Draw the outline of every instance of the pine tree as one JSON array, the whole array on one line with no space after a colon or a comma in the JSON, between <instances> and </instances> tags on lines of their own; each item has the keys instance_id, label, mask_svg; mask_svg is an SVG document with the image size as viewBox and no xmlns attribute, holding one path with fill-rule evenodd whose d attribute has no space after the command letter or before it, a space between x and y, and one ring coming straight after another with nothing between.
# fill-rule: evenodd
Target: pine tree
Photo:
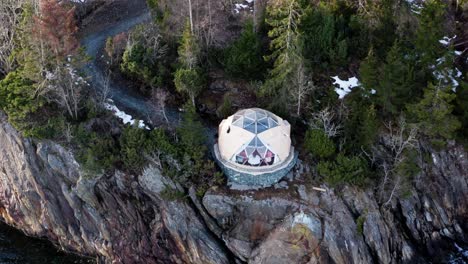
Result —
<instances>
[{"instance_id":1,"label":"pine tree","mask_svg":"<svg viewBox=\"0 0 468 264\"><path fill-rule=\"evenodd\" d=\"M180 67L176 71L174 75L175 76L174 81L177 91L179 92L188 94L191 101L195 107L195 99L198 95L203 89L204 85L204 77L201 69L198 65L199 55L200 57L200 51L199 46L195 37L192 33L188 22L184 31L178 51L179 57Z\"/></svg>"},{"instance_id":2,"label":"pine tree","mask_svg":"<svg viewBox=\"0 0 468 264\"><path fill-rule=\"evenodd\" d=\"M371 94L371 90L374 89L374 90L378 87L380 78L379 69L380 67L379 62L372 47L371 47L366 58L362 61L359 70L361 83L365 90L367 95Z\"/></svg>"},{"instance_id":3,"label":"pine tree","mask_svg":"<svg viewBox=\"0 0 468 264\"><path fill-rule=\"evenodd\" d=\"M290 94L290 81L294 72L297 67L298 56L302 56L302 45L299 44L299 39L298 26L301 14L301 8L297 0L275 0L272 4L268 6L267 11L268 19L265 21L272 27L268 34L271 39L270 47L272 54L265 59L270 60L274 60L274 68L270 71L269 76L270 76L261 89L261 95L268 96L272 99L272 106L284 110L289 100Z\"/></svg>"},{"instance_id":4,"label":"pine tree","mask_svg":"<svg viewBox=\"0 0 468 264\"><path fill-rule=\"evenodd\" d=\"M405 54L399 42L396 41L387 55L385 63L382 68L380 81L376 90L377 98L377 102L382 108L385 115L394 115L401 111L405 105L413 100L416 95L417 89L415 89L415 82L414 69L410 62L405 59Z\"/></svg>"},{"instance_id":5,"label":"pine tree","mask_svg":"<svg viewBox=\"0 0 468 264\"><path fill-rule=\"evenodd\" d=\"M187 23L183 32L183 33L178 50L179 60L183 67L190 69L192 69L197 66L200 54L200 48L196 38L193 34L190 27L190 23Z\"/></svg>"},{"instance_id":6,"label":"pine tree","mask_svg":"<svg viewBox=\"0 0 468 264\"><path fill-rule=\"evenodd\" d=\"M429 83L427 87L424 91L424 96L422 100L415 104L408 106L408 111L419 126L422 133L434 139L454 139L455 131L461 127L461 124L458 120L452 113L454 106L450 103L457 97L450 90L450 86L446 87Z\"/></svg>"},{"instance_id":7,"label":"pine tree","mask_svg":"<svg viewBox=\"0 0 468 264\"><path fill-rule=\"evenodd\" d=\"M424 1L424 5L419 16L419 26L416 35L415 46L420 56L421 64L424 68L428 69L430 65L433 65L437 59L441 56L444 50L442 44L438 42L444 35L443 25L446 8L445 4L440 0L430 0L428 1Z\"/></svg>"}]
</instances>

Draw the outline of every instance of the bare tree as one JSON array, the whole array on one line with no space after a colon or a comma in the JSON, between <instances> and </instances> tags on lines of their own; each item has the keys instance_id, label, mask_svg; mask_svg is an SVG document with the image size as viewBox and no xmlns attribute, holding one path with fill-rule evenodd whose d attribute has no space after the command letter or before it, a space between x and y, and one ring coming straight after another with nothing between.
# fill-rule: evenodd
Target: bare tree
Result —
<instances>
[{"instance_id":1,"label":"bare tree","mask_svg":"<svg viewBox=\"0 0 468 264\"><path fill-rule=\"evenodd\" d=\"M99 77L101 78L100 82L102 87L101 88L98 94L99 95L98 99L98 103L100 106L104 106L104 105L107 101L109 97L111 88L110 86L110 82L112 73L110 69L108 69L103 76Z\"/></svg>"},{"instance_id":2,"label":"bare tree","mask_svg":"<svg viewBox=\"0 0 468 264\"><path fill-rule=\"evenodd\" d=\"M333 137L338 136L342 127L342 126L338 121L334 112L328 107L327 107L318 112L313 114L311 122L310 121L311 128L316 129L322 130L329 137Z\"/></svg>"},{"instance_id":3,"label":"bare tree","mask_svg":"<svg viewBox=\"0 0 468 264\"><path fill-rule=\"evenodd\" d=\"M82 106L81 102L83 97L84 86L86 85L86 81L81 77L77 73L72 67L57 67L53 73L49 73L45 94L45 97L49 100L54 102L63 109L64 109L71 118L77 119Z\"/></svg>"},{"instance_id":4,"label":"bare tree","mask_svg":"<svg viewBox=\"0 0 468 264\"><path fill-rule=\"evenodd\" d=\"M382 136L382 141L385 147L384 149L373 148L373 155L379 162L379 166L382 170L383 176L378 189L379 191L379 200L384 206L388 206L392 201L392 200L400 195L403 189L405 182L403 176L398 174L397 169L402 163L407 161L406 150L414 149L418 147L418 142L416 138L417 134L417 127L409 127L404 118L400 117L398 125L395 125L391 122L384 123L387 129L387 133Z\"/></svg>"},{"instance_id":5,"label":"bare tree","mask_svg":"<svg viewBox=\"0 0 468 264\"><path fill-rule=\"evenodd\" d=\"M153 124L157 124L159 117L162 117L165 121L168 126L170 124L166 112L166 104L167 98L169 94L168 91L161 88L156 88L158 89L153 89L151 96L151 100L148 103L149 105L153 110L154 115L152 119L153 119Z\"/></svg>"},{"instance_id":6,"label":"bare tree","mask_svg":"<svg viewBox=\"0 0 468 264\"><path fill-rule=\"evenodd\" d=\"M22 16L21 13L21 9L25 3L25 0L1 0L0 3L0 70L0 74L6 74L12 70L13 70L15 61L12 59L11 54L15 48L16 45L15 40L17 36L17 27L19 23Z\"/></svg>"},{"instance_id":7,"label":"bare tree","mask_svg":"<svg viewBox=\"0 0 468 264\"><path fill-rule=\"evenodd\" d=\"M290 90L291 95L294 99L296 107L296 114L299 118L301 112L303 100L315 89L315 87L310 77L306 75L306 70L302 59L300 59L295 74L293 78L295 89Z\"/></svg>"}]
</instances>

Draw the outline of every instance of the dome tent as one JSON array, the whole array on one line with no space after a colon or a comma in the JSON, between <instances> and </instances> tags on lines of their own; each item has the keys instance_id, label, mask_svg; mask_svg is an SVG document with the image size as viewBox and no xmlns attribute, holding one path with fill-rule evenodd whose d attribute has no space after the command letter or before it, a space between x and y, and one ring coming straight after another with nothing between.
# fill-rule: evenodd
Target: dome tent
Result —
<instances>
[{"instance_id":1,"label":"dome tent","mask_svg":"<svg viewBox=\"0 0 468 264\"><path fill-rule=\"evenodd\" d=\"M293 147L291 145L290 132L291 128L288 122L268 111L258 108L239 110L238 112L222 121L219 126L218 136L218 142L215 146L215 154L218 162L231 182L247 185L258 185L267 186L275 183L280 179L294 166L296 158Z\"/></svg>"}]
</instances>

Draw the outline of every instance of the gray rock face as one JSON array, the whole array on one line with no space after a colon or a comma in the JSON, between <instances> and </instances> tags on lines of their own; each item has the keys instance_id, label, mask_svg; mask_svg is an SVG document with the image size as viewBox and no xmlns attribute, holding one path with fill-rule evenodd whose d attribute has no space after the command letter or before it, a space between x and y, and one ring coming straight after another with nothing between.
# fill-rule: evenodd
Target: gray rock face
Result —
<instances>
[{"instance_id":1,"label":"gray rock face","mask_svg":"<svg viewBox=\"0 0 468 264\"><path fill-rule=\"evenodd\" d=\"M6 122L4 114L0 113L0 214L5 221L30 235L48 238L64 248L88 255L100 256L108 262L117 263L229 263L223 246L204 225L193 208L183 201L166 201L160 197L161 190L178 188L173 182L163 177L156 167L147 168L141 176L135 177L118 172L114 175L91 179L81 178L79 166L70 152L52 142L36 142L24 139Z\"/></svg>"},{"instance_id":2,"label":"gray rock face","mask_svg":"<svg viewBox=\"0 0 468 264\"><path fill-rule=\"evenodd\" d=\"M61 146L49 141L38 142L22 138L5 120L5 116L0 113L0 215L5 221L30 235L48 238L64 248L88 255L99 256L108 263L286 263L423 263L439 254L441 245L450 245L454 242L467 243L468 219L468 161L462 147L452 145L445 151L432 153L433 164L427 164L415 179L409 196L395 201L388 207L381 207L373 191L348 187L338 191L322 186L325 192L315 190L295 175L285 188L273 188L254 190L231 190L227 188L211 188L200 201L192 187L189 192L190 199L169 201L164 198L164 191L182 191L180 186L162 175L158 167L150 166L139 176L128 175L122 172L91 178L83 176L72 154Z\"/></svg>"},{"instance_id":3,"label":"gray rock face","mask_svg":"<svg viewBox=\"0 0 468 264\"><path fill-rule=\"evenodd\" d=\"M207 211L217 222L222 231L221 236L230 250L240 258L249 263L426 263L429 258L440 257L440 244L451 245L455 242L467 243L468 217L468 163L462 147L451 146L447 151L433 153L434 164L427 164L423 171L414 181L410 196L396 201L389 207L380 206L373 192L347 187L337 193L329 189L325 192L314 191L309 185L290 183L289 190L294 188L295 192L274 189L253 191L211 190L204 195L203 204Z\"/></svg>"}]
</instances>

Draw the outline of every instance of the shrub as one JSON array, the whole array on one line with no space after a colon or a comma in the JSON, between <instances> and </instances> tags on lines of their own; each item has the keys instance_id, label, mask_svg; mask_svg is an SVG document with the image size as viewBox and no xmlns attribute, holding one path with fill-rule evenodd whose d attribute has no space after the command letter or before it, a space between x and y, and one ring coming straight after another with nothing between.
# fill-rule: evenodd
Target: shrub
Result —
<instances>
[{"instance_id":1,"label":"shrub","mask_svg":"<svg viewBox=\"0 0 468 264\"><path fill-rule=\"evenodd\" d=\"M138 121L135 121L134 125L126 127L123 132L120 138L120 142L122 159L125 168L132 170L137 171L143 167L146 161L145 154L148 147L147 132L143 129L138 128Z\"/></svg>"},{"instance_id":2,"label":"shrub","mask_svg":"<svg viewBox=\"0 0 468 264\"><path fill-rule=\"evenodd\" d=\"M150 132L148 145L148 148L147 150L149 153L155 150L160 150L163 154L168 155L176 156L178 153L178 148L171 142L166 133L163 129L157 128Z\"/></svg>"},{"instance_id":3,"label":"shrub","mask_svg":"<svg viewBox=\"0 0 468 264\"><path fill-rule=\"evenodd\" d=\"M205 84L205 80L202 72L200 68L192 68L194 69L186 68L179 68L175 73L174 83L176 88L178 92L182 93L186 93L189 97L192 103L195 104L195 99L203 89Z\"/></svg>"},{"instance_id":4,"label":"shrub","mask_svg":"<svg viewBox=\"0 0 468 264\"><path fill-rule=\"evenodd\" d=\"M335 153L335 145L333 141L322 131L317 129L313 129L306 132L304 146L305 144L305 149L311 153L315 156L321 158L327 158Z\"/></svg>"},{"instance_id":5,"label":"shrub","mask_svg":"<svg viewBox=\"0 0 468 264\"><path fill-rule=\"evenodd\" d=\"M252 22L248 22L245 26L241 36L235 41L225 50L224 59L224 65L227 73L232 76L252 80L257 79L261 79L264 69L264 61L262 55L262 48L260 40L257 33L254 31Z\"/></svg>"},{"instance_id":6,"label":"shrub","mask_svg":"<svg viewBox=\"0 0 468 264\"><path fill-rule=\"evenodd\" d=\"M334 186L341 184L363 185L367 179L368 171L368 166L366 160L358 156L354 156L348 157L341 152L334 161L321 161L317 166L318 173L323 176L325 181Z\"/></svg>"},{"instance_id":7,"label":"shrub","mask_svg":"<svg viewBox=\"0 0 468 264\"><path fill-rule=\"evenodd\" d=\"M88 132L82 124L75 128L73 135L73 141L78 147L77 159L87 172L88 171L94 173L99 173L103 170L111 169L118 160L119 160L120 150L116 141L113 137L107 134L99 134L95 132Z\"/></svg>"},{"instance_id":8,"label":"shrub","mask_svg":"<svg viewBox=\"0 0 468 264\"><path fill-rule=\"evenodd\" d=\"M35 97L36 92L35 91L34 83L30 80L24 77L21 71L15 71L9 73L4 79L0 81L0 108L4 110L8 116L11 123L18 129L22 131L27 127L29 127L25 122L30 115L35 112L43 105L43 101L39 98Z\"/></svg>"},{"instance_id":9,"label":"shrub","mask_svg":"<svg viewBox=\"0 0 468 264\"><path fill-rule=\"evenodd\" d=\"M363 235L363 232L364 224L366 220L367 214L365 213L361 215L357 218L356 222L357 228L357 232L358 234Z\"/></svg>"},{"instance_id":10,"label":"shrub","mask_svg":"<svg viewBox=\"0 0 468 264\"><path fill-rule=\"evenodd\" d=\"M222 105L219 106L216 112L217 116L220 118L225 118L232 114L232 104L231 97L229 93L226 93L223 98L223 102Z\"/></svg>"}]
</instances>

